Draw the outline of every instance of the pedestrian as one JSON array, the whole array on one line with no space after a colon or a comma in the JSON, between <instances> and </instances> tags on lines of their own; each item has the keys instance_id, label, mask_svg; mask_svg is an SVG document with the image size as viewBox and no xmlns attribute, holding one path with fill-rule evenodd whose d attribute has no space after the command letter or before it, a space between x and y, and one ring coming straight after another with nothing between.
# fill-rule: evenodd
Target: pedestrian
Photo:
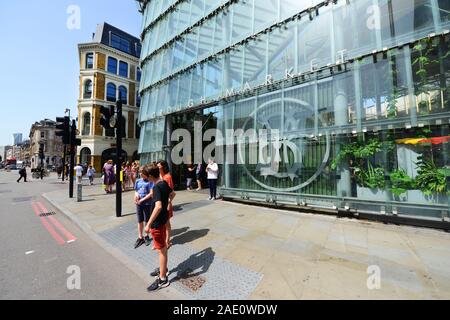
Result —
<instances>
[{"instance_id":1,"label":"pedestrian","mask_svg":"<svg viewBox=\"0 0 450 320\"><path fill-rule=\"evenodd\" d=\"M44 169L45 171L44 167L40 167L39 172L40 172L40 176L41 180L43 180L44 174Z\"/></svg>"},{"instance_id":2,"label":"pedestrian","mask_svg":"<svg viewBox=\"0 0 450 320\"><path fill-rule=\"evenodd\" d=\"M89 180L91 187L94 183L94 175L96 172L96 170L92 167L94 166L90 165L89 166L87 170L87 175L89 179Z\"/></svg>"},{"instance_id":3,"label":"pedestrian","mask_svg":"<svg viewBox=\"0 0 450 320\"><path fill-rule=\"evenodd\" d=\"M195 168L193 164L189 164L187 168L186 174L187 182L187 190L190 191L192 190L192 182L194 178L195 172Z\"/></svg>"},{"instance_id":4,"label":"pedestrian","mask_svg":"<svg viewBox=\"0 0 450 320\"><path fill-rule=\"evenodd\" d=\"M202 189L202 181L203 169L203 165L200 161L200 163L198 163L196 170L196 177L198 188L197 187L196 191L201 191Z\"/></svg>"},{"instance_id":5,"label":"pedestrian","mask_svg":"<svg viewBox=\"0 0 450 320\"><path fill-rule=\"evenodd\" d=\"M70 172L70 167L68 163L66 163L65 166L65 170L66 180L70 179L69 178Z\"/></svg>"},{"instance_id":6,"label":"pedestrian","mask_svg":"<svg viewBox=\"0 0 450 320\"><path fill-rule=\"evenodd\" d=\"M24 182L27 182L27 174L26 167L23 167L19 172L20 177L17 181L17 183L20 183L21 179L24 178Z\"/></svg>"},{"instance_id":7,"label":"pedestrian","mask_svg":"<svg viewBox=\"0 0 450 320\"><path fill-rule=\"evenodd\" d=\"M172 188L161 177L159 168L153 164L148 167L149 179L154 184L153 193L153 198L152 213L145 230L147 232L151 232L154 243L154 248L158 251L159 259L159 268L150 274L157 277L156 281L146 289L150 292L169 286L168 273L168 247L166 234L167 230L166 225L169 220L168 213L168 209L176 195Z\"/></svg>"},{"instance_id":8,"label":"pedestrian","mask_svg":"<svg viewBox=\"0 0 450 320\"><path fill-rule=\"evenodd\" d=\"M160 171L161 180L165 181L172 190L174 190L174 185L171 173L170 172L168 163L164 160L160 160L157 164L158 167ZM166 236L167 250L168 248L169 250L172 245L170 241L171 231L171 220L173 216L173 207L171 203L168 209L168 213L169 217L166 225L167 229Z\"/></svg>"},{"instance_id":9,"label":"pedestrian","mask_svg":"<svg viewBox=\"0 0 450 320\"><path fill-rule=\"evenodd\" d=\"M213 160L215 159L209 159L208 161L208 165L206 169L208 176L208 180L210 192L210 196L209 200L216 200L217 198L217 182L219 173L219 169L217 163Z\"/></svg>"},{"instance_id":10,"label":"pedestrian","mask_svg":"<svg viewBox=\"0 0 450 320\"><path fill-rule=\"evenodd\" d=\"M135 244L135 249L136 249L143 245L149 246L151 242L150 237L151 232L147 232L147 234L144 239L143 233L145 228L144 221L146 225L150 219L152 201L154 184L149 179L149 173L147 167L143 166L140 170L140 179L136 181L136 183L134 187L135 191L135 196L134 200L136 205L136 211L138 222L138 238Z\"/></svg>"},{"instance_id":11,"label":"pedestrian","mask_svg":"<svg viewBox=\"0 0 450 320\"><path fill-rule=\"evenodd\" d=\"M131 168L131 181L133 186L135 185L138 178L139 172L139 167L136 162L133 162Z\"/></svg>"},{"instance_id":12,"label":"pedestrian","mask_svg":"<svg viewBox=\"0 0 450 320\"><path fill-rule=\"evenodd\" d=\"M127 183L128 185L127 176L127 168L125 163L122 163L122 167L121 168L123 180L122 181L122 191L124 192L126 191Z\"/></svg>"},{"instance_id":13,"label":"pedestrian","mask_svg":"<svg viewBox=\"0 0 450 320\"><path fill-rule=\"evenodd\" d=\"M83 166L80 164L76 164L78 165L74 168L76 175L76 183L78 184L82 184L82 178L84 170Z\"/></svg>"},{"instance_id":14,"label":"pedestrian","mask_svg":"<svg viewBox=\"0 0 450 320\"><path fill-rule=\"evenodd\" d=\"M106 193L112 193L113 186L115 183L116 175L115 177L113 161L112 160L108 160L104 165L103 169L104 177L104 181L105 189Z\"/></svg>"},{"instance_id":15,"label":"pedestrian","mask_svg":"<svg viewBox=\"0 0 450 320\"><path fill-rule=\"evenodd\" d=\"M58 164L57 168L56 169L57 175L59 180L61 177L62 172L62 168L61 164Z\"/></svg>"}]
</instances>

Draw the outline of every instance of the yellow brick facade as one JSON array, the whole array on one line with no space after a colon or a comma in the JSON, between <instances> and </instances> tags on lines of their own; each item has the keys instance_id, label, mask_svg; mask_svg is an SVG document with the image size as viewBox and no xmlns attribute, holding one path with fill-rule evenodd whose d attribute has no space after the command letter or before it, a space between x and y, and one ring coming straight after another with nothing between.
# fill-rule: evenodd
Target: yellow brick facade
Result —
<instances>
[{"instance_id":1,"label":"yellow brick facade","mask_svg":"<svg viewBox=\"0 0 450 320\"><path fill-rule=\"evenodd\" d=\"M135 117L133 112L129 112L128 115L128 137L129 139L133 139L134 137L134 127Z\"/></svg>"},{"instance_id":2,"label":"yellow brick facade","mask_svg":"<svg viewBox=\"0 0 450 320\"><path fill-rule=\"evenodd\" d=\"M97 73L95 77L94 88L95 96L94 94L95 99L102 100L106 99L105 98L105 75L100 73Z\"/></svg>"}]
</instances>

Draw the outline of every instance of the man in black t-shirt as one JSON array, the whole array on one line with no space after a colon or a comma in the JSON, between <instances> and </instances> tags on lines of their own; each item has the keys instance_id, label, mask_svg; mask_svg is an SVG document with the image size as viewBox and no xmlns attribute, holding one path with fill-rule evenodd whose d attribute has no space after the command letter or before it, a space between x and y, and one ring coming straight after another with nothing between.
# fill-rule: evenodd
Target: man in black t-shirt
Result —
<instances>
[{"instance_id":1,"label":"man in black t-shirt","mask_svg":"<svg viewBox=\"0 0 450 320\"><path fill-rule=\"evenodd\" d=\"M146 290L153 291L169 286L169 282L167 276L168 271L167 269L168 261L166 237L166 224L168 220L168 209L176 194L169 186L166 182L160 179L160 173L159 168L153 164L148 167L149 180L154 183L153 196L152 213L145 230L147 233L151 232L154 242L154 248L159 252L159 276L155 282Z\"/></svg>"}]
</instances>

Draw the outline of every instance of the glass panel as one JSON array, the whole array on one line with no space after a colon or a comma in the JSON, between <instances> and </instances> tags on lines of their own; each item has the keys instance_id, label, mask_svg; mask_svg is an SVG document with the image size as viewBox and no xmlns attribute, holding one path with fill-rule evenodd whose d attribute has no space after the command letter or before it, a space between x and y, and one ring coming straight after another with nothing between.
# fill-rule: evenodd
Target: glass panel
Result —
<instances>
[{"instance_id":1,"label":"glass panel","mask_svg":"<svg viewBox=\"0 0 450 320\"><path fill-rule=\"evenodd\" d=\"M231 42L233 43L237 42L241 40L252 33L252 29L248 22L250 22L249 17L252 17L253 11L253 1L241 1L236 4L232 6L233 14L232 19L233 23L232 30L232 37Z\"/></svg>"},{"instance_id":2,"label":"glass panel","mask_svg":"<svg viewBox=\"0 0 450 320\"><path fill-rule=\"evenodd\" d=\"M212 44L213 40L214 30L214 21L212 20L207 20L200 28L200 34L199 43L198 54L199 60L208 54L210 54L213 48Z\"/></svg>"},{"instance_id":3,"label":"glass panel","mask_svg":"<svg viewBox=\"0 0 450 320\"><path fill-rule=\"evenodd\" d=\"M240 48L232 51L226 54L224 58L224 90L234 88L238 88L242 87L242 76L243 78L242 71L243 57L244 49Z\"/></svg>"},{"instance_id":4,"label":"glass panel","mask_svg":"<svg viewBox=\"0 0 450 320\"><path fill-rule=\"evenodd\" d=\"M203 65L197 65L194 70L192 74L191 95L190 99L191 98L194 102L194 104L200 104L201 100L201 97L205 96L204 95L204 86L203 69L204 69Z\"/></svg>"},{"instance_id":5,"label":"glass panel","mask_svg":"<svg viewBox=\"0 0 450 320\"><path fill-rule=\"evenodd\" d=\"M439 9L440 13L441 23L446 23L450 22L450 1L446 0L438 0Z\"/></svg>"},{"instance_id":6,"label":"glass panel","mask_svg":"<svg viewBox=\"0 0 450 320\"><path fill-rule=\"evenodd\" d=\"M216 61L211 61L207 63L205 70L205 93L206 97L211 98L216 96L221 93L222 85L223 60L224 59L219 59Z\"/></svg>"},{"instance_id":7,"label":"glass panel","mask_svg":"<svg viewBox=\"0 0 450 320\"><path fill-rule=\"evenodd\" d=\"M301 21L298 26L299 58L299 67L301 72L310 71L314 66L317 67L324 66L330 63L334 62L332 46L331 48L332 27L331 23L332 19L330 8L328 8L311 22L307 17ZM345 34L340 34L341 37L345 37Z\"/></svg>"},{"instance_id":8,"label":"glass panel","mask_svg":"<svg viewBox=\"0 0 450 320\"><path fill-rule=\"evenodd\" d=\"M204 5L205 0L192 0L190 23L188 23L192 26L194 24L203 17Z\"/></svg>"},{"instance_id":9,"label":"glass panel","mask_svg":"<svg viewBox=\"0 0 450 320\"><path fill-rule=\"evenodd\" d=\"M267 72L266 66L267 46L267 35L263 35L257 39L249 42L245 45L244 85L247 82L252 85L256 84L260 84L264 82Z\"/></svg>"},{"instance_id":10,"label":"glass panel","mask_svg":"<svg viewBox=\"0 0 450 320\"><path fill-rule=\"evenodd\" d=\"M278 0L255 0L254 3L255 8L254 13L255 33L260 31L276 22L278 18Z\"/></svg>"},{"instance_id":11,"label":"glass panel","mask_svg":"<svg viewBox=\"0 0 450 320\"><path fill-rule=\"evenodd\" d=\"M286 70L290 70L292 68L292 74L295 70L295 34L296 30L295 27L295 23L291 23L286 26L287 29L284 28L278 29L269 34L269 74L273 75L274 79L281 79L285 77Z\"/></svg>"}]
</instances>

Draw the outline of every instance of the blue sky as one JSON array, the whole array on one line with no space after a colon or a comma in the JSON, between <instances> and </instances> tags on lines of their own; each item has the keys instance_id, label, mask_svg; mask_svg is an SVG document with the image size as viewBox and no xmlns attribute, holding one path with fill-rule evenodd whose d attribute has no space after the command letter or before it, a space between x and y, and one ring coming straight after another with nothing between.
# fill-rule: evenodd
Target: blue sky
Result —
<instances>
[{"instance_id":1,"label":"blue sky","mask_svg":"<svg viewBox=\"0 0 450 320\"><path fill-rule=\"evenodd\" d=\"M58 116L64 116L65 107L71 109L76 118L79 83L79 62L77 44L90 42L98 24L107 22L135 36L139 36L141 25L141 15L135 0L29 0L27 1L0 1L0 34L1 38L0 59L0 69L2 73L0 77L1 98L0 103L0 146L12 144L13 133L23 133L24 139L28 137L31 126L34 122L45 118L54 119ZM71 4L80 7L81 28L71 30L66 26L71 14L66 12Z\"/></svg>"}]
</instances>

